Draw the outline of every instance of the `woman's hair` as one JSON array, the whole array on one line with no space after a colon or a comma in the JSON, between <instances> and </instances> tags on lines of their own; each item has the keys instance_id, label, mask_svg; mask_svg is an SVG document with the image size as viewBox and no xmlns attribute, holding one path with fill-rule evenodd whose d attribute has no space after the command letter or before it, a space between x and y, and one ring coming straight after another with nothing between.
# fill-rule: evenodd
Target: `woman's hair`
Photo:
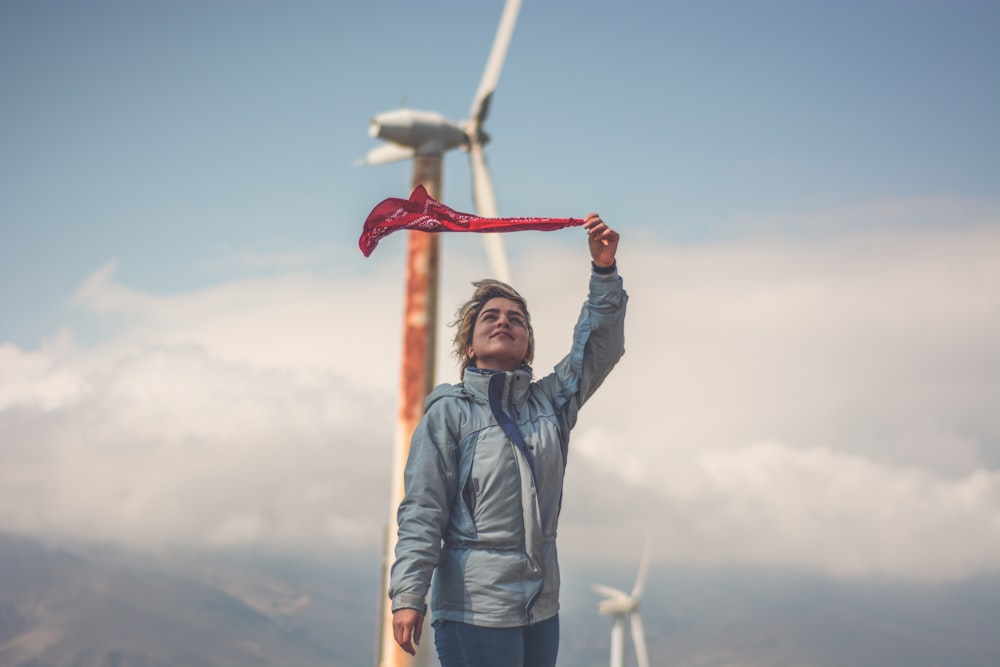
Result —
<instances>
[{"instance_id":1,"label":"woman's hair","mask_svg":"<svg viewBox=\"0 0 1000 667\"><path fill-rule=\"evenodd\" d=\"M529 363L533 359L535 343L533 330L525 299L515 290L505 283L491 279L483 279L472 283L476 289L470 299L457 309L455 319L450 325L456 327L456 332L453 340L455 357L459 360L461 372L473 364L473 359L467 355L467 349L473 338L475 323L483 307L493 298L505 298L514 301L523 311L528 334L528 344L525 361Z\"/></svg>"}]
</instances>

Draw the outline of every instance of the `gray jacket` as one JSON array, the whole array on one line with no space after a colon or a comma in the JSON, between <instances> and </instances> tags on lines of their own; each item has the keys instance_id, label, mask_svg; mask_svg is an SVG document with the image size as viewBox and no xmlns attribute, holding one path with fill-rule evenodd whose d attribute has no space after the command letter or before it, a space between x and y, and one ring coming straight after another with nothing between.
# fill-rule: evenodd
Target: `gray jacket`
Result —
<instances>
[{"instance_id":1,"label":"gray jacket","mask_svg":"<svg viewBox=\"0 0 1000 667\"><path fill-rule=\"evenodd\" d=\"M600 385L624 352L624 319L627 297L617 272L604 275L593 272L589 292L575 328L571 351L550 374L533 383L529 367L508 373L466 369L463 383L438 386L427 399L424 417L414 432L404 474L405 494L398 511L398 538L389 589L393 612L404 607L426 611L425 598L436 568L430 607L435 620L450 620L490 627L514 627L548 619L558 613L559 573L555 543L570 430L576 423L578 409ZM523 436L521 444L510 438L497 420L509 414Z\"/></svg>"}]
</instances>

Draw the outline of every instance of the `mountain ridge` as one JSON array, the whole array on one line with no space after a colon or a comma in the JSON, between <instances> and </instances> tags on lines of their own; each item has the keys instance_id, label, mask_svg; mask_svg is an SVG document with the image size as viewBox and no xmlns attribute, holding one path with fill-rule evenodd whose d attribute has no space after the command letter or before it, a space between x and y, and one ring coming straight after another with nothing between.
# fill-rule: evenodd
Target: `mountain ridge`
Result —
<instances>
[{"instance_id":1,"label":"mountain ridge","mask_svg":"<svg viewBox=\"0 0 1000 667\"><path fill-rule=\"evenodd\" d=\"M151 555L105 546L79 544L63 545L0 532L0 666L9 667L360 667L374 664L379 568L371 554L346 554L333 558L293 557L249 551L225 553L214 551ZM1000 663L1000 639L994 627L1000 615L1000 576L990 575L953 583L913 584L874 579L845 580L809 572L769 569L731 571L703 568L651 568L642 607L652 664L679 667L941 667L994 667ZM598 667L608 664L611 622L597 613L598 598L588 587L595 582L630 589L635 573L563 558L560 667ZM427 627L423 650L433 651L433 631Z\"/></svg>"}]
</instances>

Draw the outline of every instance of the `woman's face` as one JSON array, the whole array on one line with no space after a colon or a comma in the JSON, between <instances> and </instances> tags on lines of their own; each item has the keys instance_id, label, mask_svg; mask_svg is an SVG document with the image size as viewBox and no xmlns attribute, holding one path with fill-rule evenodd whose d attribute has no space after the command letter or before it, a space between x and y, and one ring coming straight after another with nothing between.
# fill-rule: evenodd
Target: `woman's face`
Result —
<instances>
[{"instance_id":1,"label":"woman's face","mask_svg":"<svg viewBox=\"0 0 1000 667\"><path fill-rule=\"evenodd\" d=\"M501 297L495 297L487 302L478 314L474 325L472 341L467 350L467 355L472 359L475 366L482 369L505 371L515 370L528 361L526 357L529 344L529 334L524 313L519 305L513 300Z\"/></svg>"}]
</instances>

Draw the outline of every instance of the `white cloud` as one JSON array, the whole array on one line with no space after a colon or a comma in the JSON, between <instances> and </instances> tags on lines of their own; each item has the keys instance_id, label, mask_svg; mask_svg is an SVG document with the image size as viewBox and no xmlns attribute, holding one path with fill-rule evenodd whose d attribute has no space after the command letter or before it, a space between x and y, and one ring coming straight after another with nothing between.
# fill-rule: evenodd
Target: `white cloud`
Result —
<instances>
[{"instance_id":1,"label":"white cloud","mask_svg":"<svg viewBox=\"0 0 1000 667\"><path fill-rule=\"evenodd\" d=\"M196 292L162 296L139 293L114 281L114 264L100 268L75 295L75 302L86 309L120 319L122 324L116 336L100 348L101 352L146 344L177 346L197 345L213 358L255 368L307 374L335 372L370 386L393 387L392 372L398 365L400 350L398 324L402 310L402 288L396 275L378 275L364 282L302 274L224 283Z\"/></svg>"},{"instance_id":2,"label":"white cloud","mask_svg":"<svg viewBox=\"0 0 1000 667\"><path fill-rule=\"evenodd\" d=\"M90 370L91 393L57 411L8 411L3 417L5 467L0 472L4 496L0 512L0 525L7 529L85 537L150 546L192 543L223 544L242 543L314 549L342 547L347 536L355 546L358 534L387 515L376 503L389 481L381 463L391 453L391 425L369 417L393 409L378 396L333 375L315 374L307 379L288 372L261 370L212 358L200 347L147 346L102 354L108 365ZM343 517L356 534L346 536L325 531L329 514Z\"/></svg>"},{"instance_id":3,"label":"white cloud","mask_svg":"<svg viewBox=\"0 0 1000 667\"><path fill-rule=\"evenodd\" d=\"M662 561L709 564L755 564L778 567L819 568L837 575L880 575L920 579L960 578L980 571L997 569L1000 550L1000 471L978 470L956 478L920 467L883 464L866 457L818 448L796 448L775 442L759 442L748 446L673 458L651 468L638 466L634 455L618 458L607 452L591 457L592 450L607 442L611 434L591 431L582 441L583 454L604 473L606 492L616 485L624 491L603 514L601 527L581 531L586 540L599 531L612 543L638 546L644 522ZM591 479L589 484L573 483L572 496L590 492L595 488ZM642 500L634 506L628 499Z\"/></svg>"},{"instance_id":4,"label":"white cloud","mask_svg":"<svg viewBox=\"0 0 1000 667\"><path fill-rule=\"evenodd\" d=\"M760 240L723 246L682 248L624 247L622 267L631 296L626 359L584 411L575 436L563 528L564 550L601 553L600 544L637 544L652 531L661 559L688 562L748 562L821 568L837 573L894 575L921 578L952 577L1000 567L1000 415L995 408L1000 382L1000 273L994 261L1000 251L1000 226L962 228L886 229L828 236L818 240Z\"/></svg>"},{"instance_id":5,"label":"white cloud","mask_svg":"<svg viewBox=\"0 0 1000 667\"><path fill-rule=\"evenodd\" d=\"M620 264L631 296L626 357L583 412L574 439L562 533L562 552L583 557L632 558L621 546L652 532L658 559L691 563L759 563L930 579L1000 569L1000 419L994 405L1000 389L1000 272L994 267L1000 246L1000 228L992 226L857 231L796 240L763 240L679 249L624 234ZM387 497L399 368L402 268L373 258L366 279L304 274L226 283L190 293L151 295L117 283L112 264L89 277L75 298L82 309L113 318L113 334L86 346L63 332L35 351L0 345L0 454L0 528L140 544L256 545L319 551L378 546L389 511ZM514 255L515 282L529 300L538 336L537 370L542 373L562 355L585 290L587 259L582 237L569 232L523 237L530 248ZM447 321L482 268L477 238L457 236L446 240L439 319ZM456 379L444 329L438 344L440 381Z\"/></svg>"},{"instance_id":6,"label":"white cloud","mask_svg":"<svg viewBox=\"0 0 1000 667\"><path fill-rule=\"evenodd\" d=\"M3 370L5 378L0 384L0 412L13 408L35 408L48 412L76 400L87 393L88 386L84 378L61 364L66 354L65 346L72 344L68 335L64 331L40 352L26 352L10 344L0 344L0 366Z\"/></svg>"}]
</instances>

